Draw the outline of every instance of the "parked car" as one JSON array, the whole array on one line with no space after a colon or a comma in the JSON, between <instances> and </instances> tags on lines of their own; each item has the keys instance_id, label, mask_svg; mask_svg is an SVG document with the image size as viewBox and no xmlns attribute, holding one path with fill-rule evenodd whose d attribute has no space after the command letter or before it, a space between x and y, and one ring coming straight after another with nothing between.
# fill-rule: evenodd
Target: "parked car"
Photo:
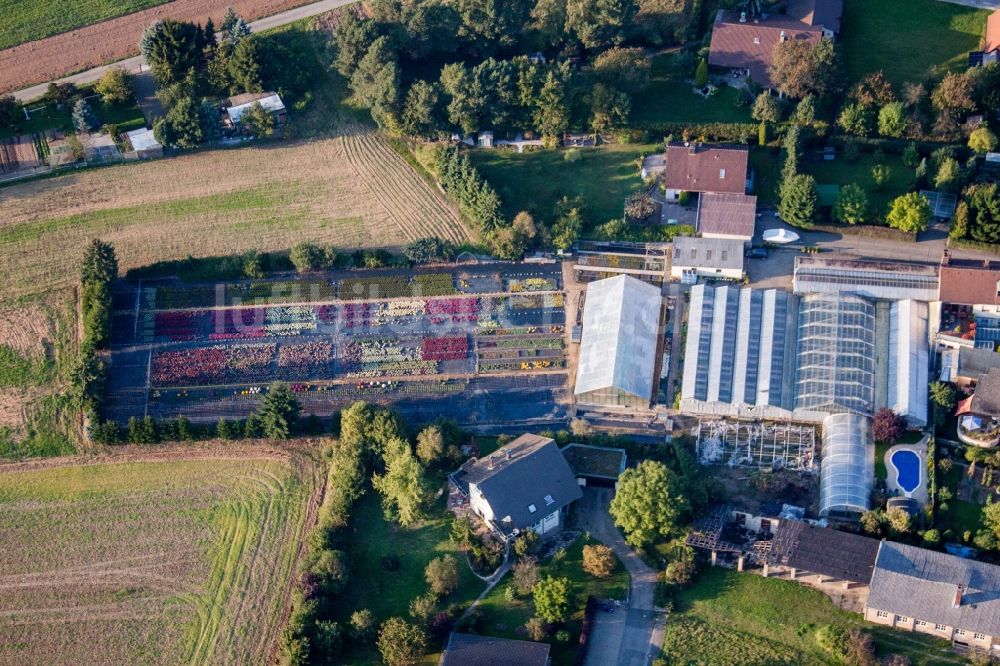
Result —
<instances>
[{"instance_id":1,"label":"parked car","mask_svg":"<svg viewBox=\"0 0 1000 666\"><path fill-rule=\"evenodd\" d=\"M752 259L766 259L768 256L768 252L766 248L752 248L747 250L745 256Z\"/></svg>"}]
</instances>

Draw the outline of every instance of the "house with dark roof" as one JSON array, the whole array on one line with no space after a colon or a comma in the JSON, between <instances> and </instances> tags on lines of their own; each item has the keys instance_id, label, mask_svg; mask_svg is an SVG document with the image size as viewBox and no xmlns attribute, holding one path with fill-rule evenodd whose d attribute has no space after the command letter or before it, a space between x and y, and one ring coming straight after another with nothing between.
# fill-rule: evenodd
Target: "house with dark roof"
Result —
<instances>
[{"instance_id":1,"label":"house with dark roof","mask_svg":"<svg viewBox=\"0 0 1000 666\"><path fill-rule=\"evenodd\" d=\"M547 643L490 637L453 632L439 662L439 666L548 666L551 662L549 655L550 647Z\"/></svg>"},{"instance_id":2,"label":"house with dark roof","mask_svg":"<svg viewBox=\"0 0 1000 666\"><path fill-rule=\"evenodd\" d=\"M756 196L739 193L727 193L707 192L699 196L697 211L697 231L704 238L730 239L751 242L754 234L756 219Z\"/></svg>"},{"instance_id":3,"label":"house with dark roof","mask_svg":"<svg viewBox=\"0 0 1000 666\"><path fill-rule=\"evenodd\" d=\"M957 432L959 439L966 444L990 449L1000 443L1000 367L993 367L979 375L972 394L958 403L956 413L958 417Z\"/></svg>"},{"instance_id":4,"label":"house with dark roof","mask_svg":"<svg viewBox=\"0 0 1000 666\"><path fill-rule=\"evenodd\" d=\"M560 450L573 471L580 485L612 488L616 487L618 478L626 470L627 456L625 449L603 447L572 443Z\"/></svg>"},{"instance_id":5,"label":"house with dark roof","mask_svg":"<svg viewBox=\"0 0 1000 666\"><path fill-rule=\"evenodd\" d=\"M1000 650L1000 567L990 564L904 544L885 541L880 544L863 617L868 621L901 629L923 633L947 640L958 646L986 650Z\"/></svg>"},{"instance_id":6,"label":"house with dark roof","mask_svg":"<svg viewBox=\"0 0 1000 666\"><path fill-rule=\"evenodd\" d=\"M467 498L471 512L478 516L499 536L506 541L530 529L541 535L556 531L561 525L565 511L570 504L583 496L573 471L552 439L526 433L486 457L470 459L449 477L452 487Z\"/></svg>"},{"instance_id":7,"label":"house with dark roof","mask_svg":"<svg viewBox=\"0 0 1000 666\"><path fill-rule=\"evenodd\" d=\"M716 145L708 146L698 143L671 142L667 147L664 183L667 199L677 199L681 192L700 193L708 192L744 194L748 188L748 150L745 146L725 145Z\"/></svg>"},{"instance_id":8,"label":"house with dark roof","mask_svg":"<svg viewBox=\"0 0 1000 666\"><path fill-rule=\"evenodd\" d=\"M735 70L749 76L756 83L766 89L775 88L770 73L775 48L779 43L790 40L806 41L815 44L824 38L834 38L840 31L844 0L791 0L783 7L779 4L759 16L749 16L744 12L733 10L719 10L713 26L708 65Z\"/></svg>"},{"instance_id":9,"label":"house with dark roof","mask_svg":"<svg viewBox=\"0 0 1000 666\"><path fill-rule=\"evenodd\" d=\"M778 525L771 543L771 548L766 558L763 576L786 573L790 578L808 582L811 576L821 583L842 582L845 588L867 587L871 579L880 542L875 539L855 534L817 526L794 520L783 520Z\"/></svg>"}]
</instances>

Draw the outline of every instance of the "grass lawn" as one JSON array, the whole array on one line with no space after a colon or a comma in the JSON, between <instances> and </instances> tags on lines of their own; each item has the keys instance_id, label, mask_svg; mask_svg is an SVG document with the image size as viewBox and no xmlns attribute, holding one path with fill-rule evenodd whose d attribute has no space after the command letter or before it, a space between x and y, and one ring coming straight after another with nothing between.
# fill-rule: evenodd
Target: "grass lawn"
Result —
<instances>
[{"instance_id":1,"label":"grass lawn","mask_svg":"<svg viewBox=\"0 0 1000 666\"><path fill-rule=\"evenodd\" d=\"M903 164L900 157L895 155L885 155L882 163L888 166L891 170L889 181L880 189L876 190L872 177L872 169L878 162L874 154L863 153L855 162L849 162L839 158L831 161L803 159L799 166L801 170L814 176L818 184L835 184L841 186L851 183L856 183L866 190L868 195L871 220L883 221L893 199L909 191L914 181L914 170Z\"/></svg>"},{"instance_id":2,"label":"grass lawn","mask_svg":"<svg viewBox=\"0 0 1000 666\"><path fill-rule=\"evenodd\" d=\"M945 518L945 529L951 528L955 532L954 539L961 541L964 532L969 531L974 535L978 530L983 528L982 517L982 506L973 502L954 499L948 501L949 513Z\"/></svg>"},{"instance_id":3,"label":"grass lawn","mask_svg":"<svg viewBox=\"0 0 1000 666\"><path fill-rule=\"evenodd\" d=\"M875 475L876 479L887 480L887 468L884 459L886 453L892 445L884 442L877 442L875 445Z\"/></svg>"},{"instance_id":4,"label":"grass lawn","mask_svg":"<svg viewBox=\"0 0 1000 666\"><path fill-rule=\"evenodd\" d=\"M978 48L985 29L985 20L988 12L934 0L845 0L840 41L849 81L853 83L869 72L882 70L899 93L903 82L917 82L928 76L936 66L958 71L965 68L968 52Z\"/></svg>"},{"instance_id":5,"label":"grass lawn","mask_svg":"<svg viewBox=\"0 0 1000 666\"><path fill-rule=\"evenodd\" d=\"M0 24L0 50L19 44L37 39L162 4L169 0L74 0L70 3L54 2L50 0L0 0L0 14L4 19Z\"/></svg>"},{"instance_id":6,"label":"grass lawn","mask_svg":"<svg viewBox=\"0 0 1000 666\"><path fill-rule=\"evenodd\" d=\"M816 629L828 623L846 627L865 625L859 615L838 609L820 592L796 583L718 568L710 568L701 573L694 585L676 596L674 611L669 617L664 638L664 655L670 664L728 664L733 666L756 664L836 664L819 646L814 639ZM879 656L895 653L908 656L914 665L965 663L945 642L866 624L865 629L875 634Z\"/></svg>"},{"instance_id":7,"label":"grass lawn","mask_svg":"<svg viewBox=\"0 0 1000 666\"><path fill-rule=\"evenodd\" d=\"M449 539L451 515L443 511L443 501L432 518L415 527L403 528L384 519L378 492L370 489L353 507L351 521L345 536L351 571L350 581L343 595L338 597L337 620L346 623L354 610L366 608L372 611L378 624L391 617L398 616L411 620L408 609L411 600L428 592L424 571L429 560L449 553L459 561L460 587L441 602L441 611L453 604L466 608L486 587L469 569L464 556ZM366 650L352 649L342 657L342 664L380 664L381 660L373 647ZM392 572L386 570L382 559L390 554L399 558L399 569ZM430 651L439 653L441 646L433 645ZM437 659L428 657L428 663L437 663Z\"/></svg>"},{"instance_id":8,"label":"grass lawn","mask_svg":"<svg viewBox=\"0 0 1000 666\"><path fill-rule=\"evenodd\" d=\"M629 585L629 576L620 563L613 575L605 579L598 579L582 571L582 550L584 545L598 542L581 537L570 547L561 561L548 560L541 563L540 572L542 576L567 577L571 582L570 618L565 627L570 633L570 642L562 643L552 640L552 666L573 665L577 650L577 645L588 597L624 599ZM516 630L534 616L534 606L530 597L519 597L511 602L506 599L505 590L513 584L509 574L480 604L486 613L482 629L484 634L516 639L528 640Z\"/></svg>"},{"instance_id":9,"label":"grass lawn","mask_svg":"<svg viewBox=\"0 0 1000 666\"><path fill-rule=\"evenodd\" d=\"M512 219L519 211L527 210L538 220L548 223L553 221L555 204L564 196L581 197L584 203L584 215L588 228L622 217L625 197L644 188L636 160L641 156L651 154L662 147L652 144L643 145L616 144L592 148L580 148L577 161L565 160L566 150L539 150L520 154L505 150L483 150L469 151L472 161L482 174L497 190L503 202L503 213L507 219Z\"/></svg>"},{"instance_id":10,"label":"grass lawn","mask_svg":"<svg viewBox=\"0 0 1000 666\"><path fill-rule=\"evenodd\" d=\"M685 80L693 77L693 72L680 71L672 66L673 54L661 54L653 58L651 83L647 89L633 96L630 125L639 129L655 129L657 124L675 122L698 123L725 122L729 123L752 122L749 107L735 105L738 98L737 90L730 87L721 88L713 97L707 99L693 92L690 84Z\"/></svg>"},{"instance_id":11,"label":"grass lawn","mask_svg":"<svg viewBox=\"0 0 1000 666\"><path fill-rule=\"evenodd\" d=\"M39 110L31 113L31 120L21 122L14 127L0 129L0 139L11 137L18 134L29 134L52 129L67 131L74 131L71 115L71 105L65 105L61 110L50 104ZM126 105L107 105L97 99L88 100L100 125L117 123L120 131L130 131L145 126L145 120L140 108L134 103Z\"/></svg>"},{"instance_id":12,"label":"grass lawn","mask_svg":"<svg viewBox=\"0 0 1000 666\"><path fill-rule=\"evenodd\" d=\"M777 192L781 176L781 156L779 150L755 147L750 147L750 163L754 173L754 190L761 204L777 205L778 201Z\"/></svg>"}]
</instances>

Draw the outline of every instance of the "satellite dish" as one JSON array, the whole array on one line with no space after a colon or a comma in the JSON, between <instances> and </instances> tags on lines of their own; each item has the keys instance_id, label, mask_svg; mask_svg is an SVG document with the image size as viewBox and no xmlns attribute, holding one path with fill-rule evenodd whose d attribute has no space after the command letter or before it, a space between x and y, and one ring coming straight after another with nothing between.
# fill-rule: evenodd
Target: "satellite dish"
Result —
<instances>
[{"instance_id":1,"label":"satellite dish","mask_svg":"<svg viewBox=\"0 0 1000 666\"><path fill-rule=\"evenodd\" d=\"M762 238L765 242L779 244L785 244L794 242L799 240L799 236L794 232L783 228L781 229L770 229L763 231Z\"/></svg>"}]
</instances>

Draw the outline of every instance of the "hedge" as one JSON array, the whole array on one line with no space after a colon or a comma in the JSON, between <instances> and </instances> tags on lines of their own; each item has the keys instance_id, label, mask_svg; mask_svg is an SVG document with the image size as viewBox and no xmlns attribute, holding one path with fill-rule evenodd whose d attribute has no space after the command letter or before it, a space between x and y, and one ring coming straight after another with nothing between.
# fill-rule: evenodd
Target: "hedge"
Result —
<instances>
[{"instance_id":1,"label":"hedge","mask_svg":"<svg viewBox=\"0 0 1000 666\"><path fill-rule=\"evenodd\" d=\"M831 223L816 225L810 230L860 236L864 237L909 242L917 242L917 233L905 232L886 226L866 224L852 225Z\"/></svg>"},{"instance_id":2,"label":"hedge","mask_svg":"<svg viewBox=\"0 0 1000 666\"><path fill-rule=\"evenodd\" d=\"M675 139L682 139L686 131L690 140L703 139L707 141L734 142L748 144L757 137L758 129L758 123L703 123L656 122L644 124L643 129L667 135L673 135Z\"/></svg>"},{"instance_id":3,"label":"hedge","mask_svg":"<svg viewBox=\"0 0 1000 666\"><path fill-rule=\"evenodd\" d=\"M1000 255L1000 244L993 244L969 239L949 238L947 242L947 247L951 248L966 249L990 253L996 255Z\"/></svg>"}]
</instances>

